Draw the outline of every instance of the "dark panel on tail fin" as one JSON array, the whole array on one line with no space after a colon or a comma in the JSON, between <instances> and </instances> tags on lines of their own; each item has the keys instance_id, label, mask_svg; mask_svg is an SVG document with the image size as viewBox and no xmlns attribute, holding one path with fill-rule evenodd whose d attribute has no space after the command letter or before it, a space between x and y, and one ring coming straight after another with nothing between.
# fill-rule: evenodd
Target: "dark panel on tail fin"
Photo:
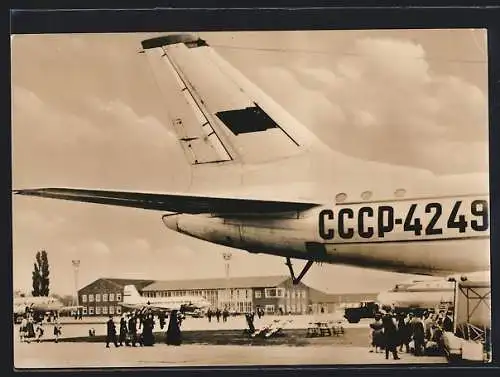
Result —
<instances>
[{"instance_id":1,"label":"dark panel on tail fin","mask_svg":"<svg viewBox=\"0 0 500 377\"><path fill-rule=\"evenodd\" d=\"M257 104L255 106L242 109L217 112L216 115L235 135L247 133L251 133L265 131L272 128L279 128L275 121L268 116Z\"/></svg>"},{"instance_id":2,"label":"dark panel on tail fin","mask_svg":"<svg viewBox=\"0 0 500 377\"><path fill-rule=\"evenodd\" d=\"M190 48L204 46L208 46L208 44L203 40L190 34L173 34L175 35L170 35L148 39L141 42L143 49L150 49L178 43L183 43Z\"/></svg>"}]
</instances>

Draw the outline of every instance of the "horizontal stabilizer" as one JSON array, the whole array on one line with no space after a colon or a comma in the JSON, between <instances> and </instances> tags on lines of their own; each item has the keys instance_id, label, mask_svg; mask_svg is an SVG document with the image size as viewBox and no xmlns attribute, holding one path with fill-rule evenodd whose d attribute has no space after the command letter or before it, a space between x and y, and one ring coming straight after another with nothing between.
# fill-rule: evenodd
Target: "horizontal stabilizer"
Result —
<instances>
[{"instance_id":1,"label":"horizontal stabilizer","mask_svg":"<svg viewBox=\"0 0 500 377\"><path fill-rule=\"evenodd\" d=\"M164 193L146 193L119 191L93 190L64 188L40 188L34 189L15 190L13 194L32 196L82 202L93 203L171 212L193 214L213 213L224 214L249 213L271 213L307 210L320 204L301 202L264 200L243 198L215 197Z\"/></svg>"}]
</instances>

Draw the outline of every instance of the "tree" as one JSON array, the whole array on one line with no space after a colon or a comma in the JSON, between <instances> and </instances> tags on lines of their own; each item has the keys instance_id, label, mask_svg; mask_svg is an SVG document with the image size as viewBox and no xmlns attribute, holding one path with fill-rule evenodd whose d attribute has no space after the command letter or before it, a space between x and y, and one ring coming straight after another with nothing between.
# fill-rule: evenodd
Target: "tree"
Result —
<instances>
[{"instance_id":1,"label":"tree","mask_svg":"<svg viewBox=\"0 0 500 377\"><path fill-rule=\"evenodd\" d=\"M34 270L32 274L32 288L33 286L32 295L35 297L40 296L40 278L39 269L37 263L34 263Z\"/></svg>"},{"instance_id":2,"label":"tree","mask_svg":"<svg viewBox=\"0 0 500 377\"><path fill-rule=\"evenodd\" d=\"M32 276L33 283L33 288L32 295L36 297L37 296L49 296L49 286L50 282L49 275L49 265L47 253L45 250L37 251L36 257L36 261L34 264L34 268Z\"/></svg>"},{"instance_id":3,"label":"tree","mask_svg":"<svg viewBox=\"0 0 500 377\"><path fill-rule=\"evenodd\" d=\"M41 255L41 263L42 261L40 272L41 277L40 286L40 295L43 296L48 296L49 294L49 286L50 282L49 277L49 265L47 253L45 250L42 250Z\"/></svg>"}]
</instances>

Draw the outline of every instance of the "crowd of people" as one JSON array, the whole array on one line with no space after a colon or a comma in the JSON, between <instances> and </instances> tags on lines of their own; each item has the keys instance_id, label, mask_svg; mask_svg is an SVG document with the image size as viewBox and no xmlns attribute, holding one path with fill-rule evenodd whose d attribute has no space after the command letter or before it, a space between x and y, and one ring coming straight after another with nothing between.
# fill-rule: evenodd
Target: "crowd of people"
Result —
<instances>
[{"instance_id":1,"label":"crowd of people","mask_svg":"<svg viewBox=\"0 0 500 377\"><path fill-rule=\"evenodd\" d=\"M398 351L401 352L412 353L416 356L421 356L427 354L434 354L440 352L441 337L444 332L449 332L453 331L453 325L452 312L447 312L441 311L437 313L429 311L421 312L396 313L390 310L378 312L375 316L374 321L370 324L371 334L370 352L374 352L385 351L385 356L388 360L391 353L395 360L399 360Z\"/></svg>"},{"instance_id":2,"label":"crowd of people","mask_svg":"<svg viewBox=\"0 0 500 377\"><path fill-rule=\"evenodd\" d=\"M42 316L37 313L33 312L27 309L26 312L23 316L19 328L19 338L21 342L30 343L33 341L40 342L45 332L43 324L45 319L48 323L52 323L53 330L54 340L57 343L60 335L62 334L62 328L59 322L57 314L46 316L42 315Z\"/></svg>"},{"instance_id":3,"label":"crowd of people","mask_svg":"<svg viewBox=\"0 0 500 377\"><path fill-rule=\"evenodd\" d=\"M153 332L155 325L155 318L153 314L149 309L144 311L135 311L123 314L120 319L118 326L118 333L112 316L110 315L107 323L106 346L108 349L113 343L115 347L126 346L136 347L137 346L153 346L155 343L155 337ZM170 313L169 323L166 333L166 343L172 345L181 345L181 333L180 328L185 315L175 310ZM167 315L160 312L157 316L161 330L164 328Z\"/></svg>"}]
</instances>

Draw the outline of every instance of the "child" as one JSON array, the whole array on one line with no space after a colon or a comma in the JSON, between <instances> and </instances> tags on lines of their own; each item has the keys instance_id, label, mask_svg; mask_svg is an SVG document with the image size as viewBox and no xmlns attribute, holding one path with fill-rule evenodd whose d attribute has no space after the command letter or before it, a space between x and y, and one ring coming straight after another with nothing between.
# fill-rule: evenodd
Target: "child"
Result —
<instances>
[{"instance_id":1,"label":"child","mask_svg":"<svg viewBox=\"0 0 500 377\"><path fill-rule=\"evenodd\" d=\"M58 322L57 318L56 318L54 323L54 327L53 331L55 339L55 343L58 343L58 339L60 334L62 333L61 328L61 327Z\"/></svg>"},{"instance_id":2,"label":"child","mask_svg":"<svg viewBox=\"0 0 500 377\"><path fill-rule=\"evenodd\" d=\"M43 337L44 331L41 323L38 323L36 328L37 342L39 343L41 340L42 335Z\"/></svg>"}]
</instances>

